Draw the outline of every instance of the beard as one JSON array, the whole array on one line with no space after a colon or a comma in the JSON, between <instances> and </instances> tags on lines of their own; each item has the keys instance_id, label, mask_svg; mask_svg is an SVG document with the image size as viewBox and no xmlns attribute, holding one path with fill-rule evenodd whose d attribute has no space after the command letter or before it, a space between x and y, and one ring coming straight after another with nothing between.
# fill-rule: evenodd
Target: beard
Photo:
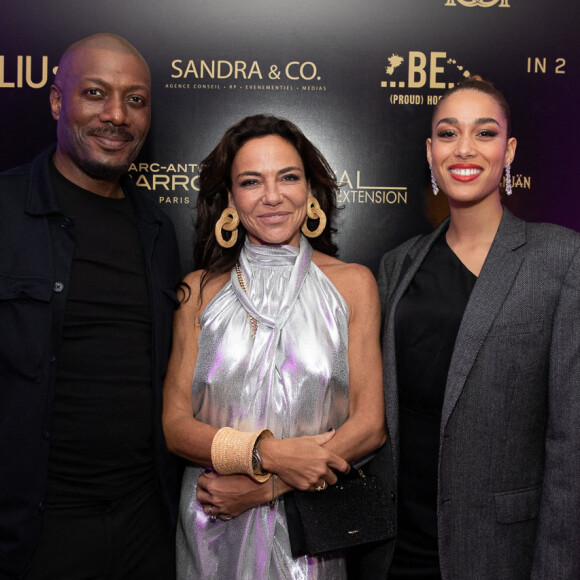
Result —
<instances>
[{"instance_id":1,"label":"beard","mask_svg":"<svg viewBox=\"0 0 580 580\"><path fill-rule=\"evenodd\" d=\"M77 166L88 176L94 179L107 181L116 180L128 172L130 165L128 162L118 165L109 165L93 160L82 159L77 161Z\"/></svg>"},{"instance_id":2,"label":"beard","mask_svg":"<svg viewBox=\"0 0 580 580\"><path fill-rule=\"evenodd\" d=\"M105 180L109 181L116 180L128 172L130 165L130 160L126 161L120 164L115 165L89 158L81 158L76 160L78 166L85 174L94 179ZM94 128L87 131L87 136L93 135L106 137L119 136L129 141L134 141L134 136L122 127L102 127L100 128Z\"/></svg>"}]
</instances>

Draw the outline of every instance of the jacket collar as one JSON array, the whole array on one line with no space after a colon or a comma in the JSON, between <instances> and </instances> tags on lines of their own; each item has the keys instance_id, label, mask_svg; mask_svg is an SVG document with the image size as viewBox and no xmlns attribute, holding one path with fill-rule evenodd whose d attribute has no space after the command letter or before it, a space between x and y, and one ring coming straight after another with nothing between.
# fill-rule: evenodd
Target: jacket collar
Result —
<instances>
[{"instance_id":1,"label":"jacket collar","mask_svg":"<svg viewBox=\"0 0 580 580\"><path fill-rule=\"evenodd\" d=\"M504 212L497 232L465 310L456 340L456 344L450 365L443 406L441 426L442 432L455 406L482 345L508 294L524 259L524 253L516 251L526 243L526 223L512 215L505 207Z\"/></svg>"},{"instance_id":2,"label":"jacket collar","mask_svg":"<svg viewBox=\"0 0 580 580\"><path fill-rule=\"evenodd\" d=\"M31 164L31 175L26 210L31 215L47 215L63 213L54 190L50 174L50 165L51 159L56 149L55 144L37 156ZM124 194L130 199L139 219L148 223L157 223L161 220L145 207L145 202L134 184L130 175L126 174L120 179Z\"/></svg>"},{"instance_id":3,"label":"jacket collar","mask_svg":"<svg viewBox=\"0 0 580 580\"><path fill-rule=\"evenodd\" d=\"M420 238L408 251L403 261L400 274L398 275L399 281L386 307L387 317L385 323L386 327L383 344L384 354L385 401L387 422L393 453L395 468L395 474L398 474L399 452L399 431L398 400L395 333L395 314L397 305L429 251L439 236L447 230L449 219L448 217L431 233Z\"/></svg>"},{"instance_id":4,"label":"jacket collar","mask_svg":"<svg viewBox=\"0 0 580 580\"><path fill-rule=\"evenodd\" d=\"M32 162L30 174L31 175L26 208L26 212L32 215L48 215L62 212L50 178L50 161L56 148L55 144L37 156Z\"/></svg>"}]
</instances>

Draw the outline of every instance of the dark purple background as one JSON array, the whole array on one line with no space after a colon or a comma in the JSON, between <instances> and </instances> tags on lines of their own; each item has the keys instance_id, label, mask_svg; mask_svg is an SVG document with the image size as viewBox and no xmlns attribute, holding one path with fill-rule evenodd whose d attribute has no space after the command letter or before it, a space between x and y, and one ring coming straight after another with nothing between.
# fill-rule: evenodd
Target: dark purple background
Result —
<instances>
[{"instance_id":1,"label":"dark purple background","mask_svg":"<svg viewBox=\"0 0 580 580\"><path fill-rule=\"evenodd\" d=\"M173 164L176 171L157 172L163 181L178 173L178 183L195 178L196 170L178 171L177 164L196 164L211 150L227 127L248 114L263 112L284 116L297 123L324 153L339 176L347 175L354 187L346 186L338 222L340 255L344 260L361 262L376 270L381 254L416 232L427 231L446 213L444 198L430 195L424 150L432 107L426 100L444 91L430 82L428 65L426 85L409 89L410 53L444 53L456 63L439 58L435 82L458 82L462 74L457 65L494 82L506 95L512 106L513 132L519 143L511 175L523 177L529 186L516 187L507 204L517 216L534 221L550 221L580 230L580 213L576 176L580 162L578 141L580 85L579 71L580 44L577 39L580 9L576 1L509 0L509 8L483 0L455 0L455 6L446 6L447 0L353 0L349 3L332 0L247 0L241 3L222 0L122 0L103 0L93 3L58 0L3 0L0 23L0 113L1 121L0 170L28 161L54 140L54 124L48 108L49 86L60 55L69 44L89 34L104 31L118 33L134 43L150 63L154 81L153 125L140 159L143 163ZM142 188L168 211L177 226L185 271L193 268L191 256L195 192L180 185L168 191L159 183L152 185L153 172L142 172L150 188ZM248 72L255 60L264 79L219 79L171 78L178 71L171 63L177 59L200 66L200 61L245 61ZM397 187L407 191L407 203L353 203L357 171L362 186L386 188L384 194ZM289 62L304 63L304 76L309 76L315 65L319 80L269 79L272 64L282 71ZM21 87L5 86L18 81L18 56L26 73L26 56L30 56L30 80L41 83L43 56L48 58L47 81L40 89L29 87L24 73ZM220 89L170 89L167 83L216 84ZM393 93L411 99L424 98L421 105L391 103ZM392 54L405 58L390 76L384 71ZM294 89L258 90L245 87L260 84ZM405 83L405 88L381 87L381 81ZM300 66L294 64L288 71L295 77ZM546 66L534 69L535 59ZM301 90L307 85L319 90Z\"/></svg>"}]
</instances>

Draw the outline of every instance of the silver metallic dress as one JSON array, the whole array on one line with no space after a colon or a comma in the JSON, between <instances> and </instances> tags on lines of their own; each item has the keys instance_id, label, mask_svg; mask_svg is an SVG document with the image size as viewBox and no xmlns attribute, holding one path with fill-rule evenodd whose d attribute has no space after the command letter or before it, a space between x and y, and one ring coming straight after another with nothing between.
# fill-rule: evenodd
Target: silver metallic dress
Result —
<instances>
[{"instance_id":1,"label":"silver metallic dress","mask_svg":"<svg viewBox=\"0 0 580 580\"><path fill-rule=\"evenodd\" d=\"M254 431L268 427L277 438L319 434L344 423L348 415L348 308L338 290L311 260L312 248L303 236L299 248L289 246L274 247L245 244L239 259L248 294L240 287L234 268L230 280L208 305L202 315L198 358L192 386L193 405L196 418L217 427L229 426L244 431ZM267 504L252 509L231 520L210 522L196 498L196 483L203 468L191 466L186 469L182 486L177 542L178 579L183 580L206 579L322 579L335 580L346 577L345 562L339 554L322 558L291 558L283 498L272 508ZM252 339L248 313L258 321L257 335Z\"/></svg>"}]
</instances>

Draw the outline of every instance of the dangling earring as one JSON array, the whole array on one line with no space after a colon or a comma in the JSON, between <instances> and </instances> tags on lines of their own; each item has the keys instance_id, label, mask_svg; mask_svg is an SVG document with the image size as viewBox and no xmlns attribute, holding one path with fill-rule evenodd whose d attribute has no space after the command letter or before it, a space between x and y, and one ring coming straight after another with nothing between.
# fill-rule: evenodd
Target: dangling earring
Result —
<instances>
[{"instance_id":1,"label":"dangling earring","mask_svg":"<svg viewBox=\"0 0 580 580\"><path fill-rule=\"evenodd\" d=\"M508 196L512 194L511 170L511 166L510 163L506 163L505 166L505 189L506 193Z\"/></svg>"},{"instance_id":2,"label":"dangling earring","mask_svg":"<svg viewBox=\"0 0 580 580\"><path fill-rule=\"evenodd\" d=\"M307 204L307 216L304 220L301 230L304 235L310 238L315 238L321 235L326 226L327 220L325 213L321 208L317 199L312 196L309 196ZM315 231L308 230L308 218L315 220L319 218L319 224Z\"/></svg>"},{"instance_id":3,"label":"dangling earring","mask_svg":"<svg viewBox=\"0 0 580 580\"><path fill-rule=\"evenodd\" d=\"M433 193L436 196L439 190L436 180L433 170L432 164L429 164L431 182Z\"/></svg>"},{"instance_id":4,"label":"dangling earring","mask_svg":"<svg viewBox=\"0 0 580 580\"><path fill-rule=\"evenodd\" d=\"M237 228L239 224L239 216L237 210L234 208L229 207L224 209L219 220L217 222L215 226L215 236L219 245L224 248L230 248L236 243L238 236ZM229 240L223 239L222 229L231 232L231 236Z\"/></svg>"}]
</instances>

